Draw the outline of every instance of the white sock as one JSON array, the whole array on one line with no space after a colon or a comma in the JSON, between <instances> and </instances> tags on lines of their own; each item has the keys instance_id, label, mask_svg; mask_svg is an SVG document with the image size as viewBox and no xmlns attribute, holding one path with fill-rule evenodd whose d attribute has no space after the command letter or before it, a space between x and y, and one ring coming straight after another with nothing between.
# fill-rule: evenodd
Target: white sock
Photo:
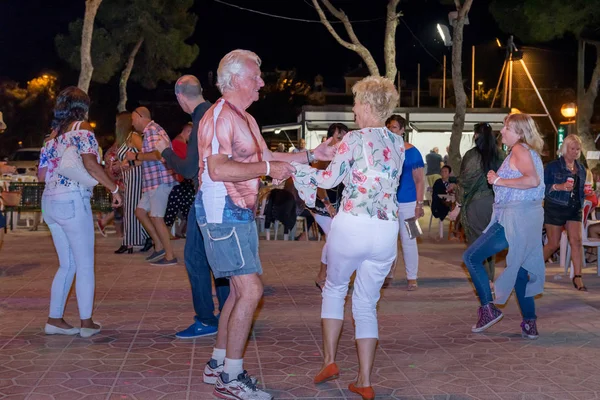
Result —
<instances>
[{"instance_id":1,"label":"white sock","mask_svg":"<svg viewBox=\"0 0 600 400\"><path fill-rule=\"evenodd\" d=\"M227 350L223 349L214 348L213 351L211 358L217 361L217 365L221 365L223 364L225 359L226 351Z\"/></svg>"},{"instance_id":2,"label":"white sock","mask_svg":"<svg viewBox=\"0 0 600 400\"><path fill-rule=\"evenodd\" d=\"M228 374L229 379L237 379L238 375L242 373L243 373L243 359L233 359L225 358L224 373Z\"/></svg>"}]
</instances>

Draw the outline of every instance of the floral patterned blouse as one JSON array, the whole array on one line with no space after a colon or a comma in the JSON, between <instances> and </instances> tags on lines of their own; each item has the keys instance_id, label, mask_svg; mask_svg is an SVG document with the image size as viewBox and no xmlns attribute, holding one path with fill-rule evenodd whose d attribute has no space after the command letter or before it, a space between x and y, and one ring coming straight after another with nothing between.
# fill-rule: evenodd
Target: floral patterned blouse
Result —
<instances>
[{"instance_id":1,"label":"floral patterned blouse","mask_svg":"<svg viewBox=\"0 0 600 400\"><path fill-rule=\"evenodd\" d=\"M45 143L41 150L40 157L39 168L47 168L46 177L46 184L45 191L56 191L54 190L68 191L86 189L77 182L61 175L55 171L59 166L63 154L67 147L72 146L76 146L79 154L92 154L96 156L98 162L100 162L99 148L98 143L93 132L82 129L74 129L59 135ZM75 124L73 128L77 128L80 124Z\"/></svg>"},{"instance_id":2,"label":"floral patterned blouse","mask_svg":"<svg viewBox=\"0 0 600 400\"><path fill-rule=\"evenodd\" d=\"M398 204L396 198L396 194L403 165L405 148L402 137L395 134L385 128L365 128L347 134L342 141L334 158L326 170L319 170L303 164L292 163L296 169L293 179L300 196L306 203L308 207L314 207L317 187L328 189L344 183L345 187L342 196L340 212L346 212L356 216L363 215L384 220L398 220Z\"/></svg>"}]
</instances>

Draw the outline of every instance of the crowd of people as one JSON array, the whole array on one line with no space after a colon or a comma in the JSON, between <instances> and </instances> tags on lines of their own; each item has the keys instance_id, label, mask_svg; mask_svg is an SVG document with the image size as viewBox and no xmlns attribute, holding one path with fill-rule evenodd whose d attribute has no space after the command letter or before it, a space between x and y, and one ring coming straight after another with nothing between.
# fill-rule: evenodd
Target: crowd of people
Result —
<instances>
[{"instance_id":1,"label":"crowd of people","mask_svg":"<svg viewBox=\"0 0 600 400\"><path fill-rule=\"evenodd\" d=\"M259 56L247 50L235 50L222 57L216 76L222 96L213 104L204 99L198 78L185 74L175 84L175 98L192 120L172 142L145 106L116 115L115 142L105 154L103 168L99 146L88 120L89 95L74 87L65 88L57 97L51 134L41 150L38 178L45 183L42 212L52 236L60 264L52 284L46 334L93 336L103 328L93 320L94 284L94 218L90 205L91 188L99 183L112 193L115 214L104 217L122 221L122 245L114 253L131 255L135 248L153 252L145 259L154 266L177 265L169 231L178 217L182 222L175 235L185 238L184 258L192 293L194 320L188 328L175 334L180 339L189 339L216 334L215 346L203 372L203 382L214 386L215 396L228 399L272 399L271 395L257 386L257 380L244 369L244 353L256 309L263 294L262 274L256 218L262 177L272 179L274 188L265 201L268 221L281 220L287 235L299 215L312 218L326 238L315 283L322 292L323 363L313 382L319 384L341 377L336 361L347 293L353 275L352 309L359 364L358 376L348 389L366 399L375 399L371 378L378 338L377 306L384 283L394 278L399 237L409 292L418 289L419 255L416 238L405 228L408 220L424 216L425 182L432 188L431 212L442 220L452 213L464 230L468 246L463 258L481 305L472 332L483 332L504 317L497 305L505 304L514 289L522 313L521 334L530 340L538 337L534 297L544 291L545 262L556 250L564 227L572 249L575 289L586 290L580 271L586 260L581 249L582 210L591 179L580 159L582 143L577 136L568 136L560 149L561 157L543 167L541 156L543 141L533 119L525 113L506 116L500 140L509 150L505 156L489 123L475 124L474 147L463 156L457 180L435 148L425 157L405 139L406 120L393 112L399 97L393 82L381 77L366 77L352 87L357 131L337 122L330 127L323 143L311 151L302 142L295 152L270 151L254 118L247 111L263 86ZM64 319L65 302L75 280L80 326L76 328ZM494 255L508 248L505 270L496 278ZM451 206L438 196L455 192L456 206ZM220 314L217 319L212 298L212 285L216 288ZM541 243L544 228L549 241Z\"/></svg>"}]
</instances>

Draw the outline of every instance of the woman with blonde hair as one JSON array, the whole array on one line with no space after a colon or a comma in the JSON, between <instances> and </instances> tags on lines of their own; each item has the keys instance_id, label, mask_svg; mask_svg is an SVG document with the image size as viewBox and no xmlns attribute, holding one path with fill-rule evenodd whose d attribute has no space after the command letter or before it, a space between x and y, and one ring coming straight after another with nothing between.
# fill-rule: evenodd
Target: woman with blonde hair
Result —
<instances>
[{"instance_id":1,"label":"woman with blonde hair","mask_svg":"<svg viewBox=\"0 0 600 400\"><path fill-rule=\"evenodd\" d=\"M392 113L399 96L392 81L381 77L367 77L354 85L353 92L355 99L353 110L360 129L346 134L339 145L336 156L325 170L318 170L309 166L294 163L296 170L294 181L301 197L309 207L314 207L317 187L328 189L343 183L344 187L340 209L333 220L327 241L327 276L322 295L323 299L321 312L324 348L324 360L321 370L313 381L318 384L338 378L340 371L335 362L338 344L343 324L345 300L351 275L356 271L352 301L352 305L359 362L359 372L357 381L349 386L350 391L361 395L363 399L374 399L375 395L370 381L378 335L378 327L376 309L380 294L380 290L397 254L398 216L398 205L396 194L404 160L404 143L401 136L395 134L385 127L385 120Z\"/></svg>"},{"instance_id":2,"label":"woman with blonde hair","mask_svg":"<svg viewBox=\"0 0 600 400\"><path fill-rule=\"evenodd\" d=\"M574 272L573 285L578 291L588 291L583 284L581 272L584 261L582 242L582 210L585 198L586 168L578 161L581 155L582 147L582 141L578 135L567 135L559 150L560 157L546 165L544 173L544 181L546 185L544 207L544 224L548 238L548 242L544 247L544 260L548 259L559 247L563 227L565 227L571 247Z\"/></svg>"},{"instance_id":3,"label":"woman with blonde hair","mask_svg":"<svg viewBox=\"0 0 600 400\"><path fill-rule=\"evenodd\" d=\"M495 196L493 214L490 223L482 235L470 245L462 257L470 274L481 304L478 311L478 321L471 329L473 333L483 332L501 319L504 315L494 304L505 304L514 288L523 318L521 325L522 337L535 340L538 336L535 311L534 296L543 292L545 273L541 237L544 215L542 204L544 196L543 166L540 156L543 146L543 141L532 118L526 114L511 114L505 118L501 141L509 148L509 153L497 172L490 170L487 174L488 183L493 185ZM506 269L494 282L496 298L493 302L488 273L483 264L486 259L507 248L509 249L506 259Z\"/></svg>"}]
</instances>

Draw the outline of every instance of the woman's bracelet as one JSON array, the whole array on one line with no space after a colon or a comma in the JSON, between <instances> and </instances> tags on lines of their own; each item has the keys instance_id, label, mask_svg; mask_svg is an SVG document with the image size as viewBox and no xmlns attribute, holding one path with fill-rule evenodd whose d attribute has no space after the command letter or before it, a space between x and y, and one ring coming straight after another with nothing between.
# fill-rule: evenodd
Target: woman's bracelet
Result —
<instances>
[{"instance_id":1,"label":"woman's bracelet","mask_svg":"<svg viewBox=\"0 0 600 400\"><path fill-rule=\"evenodd\" d=\"M493 185L496 185L497 183L501 178L502 177L498 177L493 181Z\"/></svg>"},{"instance_id":2,"label":"woman's bracelet","mask_svg":"<svg viewBox=\"0 0 600 400\"><path fill-rule=\"evenodd\" d=\"M265 176L269 176L270 172L270 163L269 161L265 161L266 165L266 171Z\"/></svg>"},{"instance_id":3,"label":"woman's bracelet","mask_svg":"<svg viewBox=\"0 0 600 400\"><path fill-rule=\"evenodd\" d=\"M116 187L114 191L111 191L112 194L117 194L119 190L119 186L117 184Z\"/></svg>"}]
</instances>

